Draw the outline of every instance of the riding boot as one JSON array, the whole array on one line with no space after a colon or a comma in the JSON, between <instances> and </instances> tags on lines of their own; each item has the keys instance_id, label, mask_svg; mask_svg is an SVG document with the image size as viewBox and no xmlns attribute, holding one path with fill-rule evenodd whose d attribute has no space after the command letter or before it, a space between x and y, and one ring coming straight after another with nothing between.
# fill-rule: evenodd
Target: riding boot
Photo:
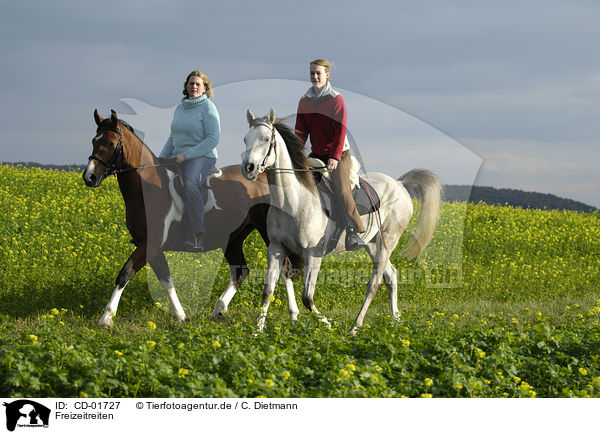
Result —
<instances>
[{"instance_id":1,"label":"riding boot","mask_svg":"<svg viewBox=\"0 0 600 434\"><path fill-rule=\"evenodd\" d=\"M192 234L190 238L186 240L184 244L184 248L193 251L204 251L204 233L202 232L199 232Z\"/></svg>"},{"instance_id":2,"label":"riding boot","mask_svg":"<svg viewBox=\"0 0 600 434\"><path fill-rule=\"evenodd\" d=\"M348 226L346 230L345 247L346 251L353 251L365 246L365 242L359 237L352 226Z\"/></svg>"}]
</instances>

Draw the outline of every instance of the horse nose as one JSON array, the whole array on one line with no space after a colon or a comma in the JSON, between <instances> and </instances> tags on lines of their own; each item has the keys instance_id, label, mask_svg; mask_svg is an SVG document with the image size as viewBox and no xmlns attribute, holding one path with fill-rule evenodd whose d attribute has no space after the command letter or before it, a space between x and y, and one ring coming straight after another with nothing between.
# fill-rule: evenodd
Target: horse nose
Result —
<instances>
[{"instance_id":1,"label":"horse nose","mask_svg":"<svg viewBox=\"0 0 600 434\"><path fill-rule=\"evenodd\" d=\"M83 175L83 179L86 185L89 186L93 186L97 184L97 178L95 174L94 173L90 173L84 172Z\"/></svg>"},{"instance_id":2,"label":"horse nose","mask_svg":"<svg viewBox=\"0 0 600 434\"><path fill-rule=\"evenodd\" d=\"M246 172L249 174L253 173L255 166L253 163L248 163L246 166Z\"/></svg>"}]
</instances>

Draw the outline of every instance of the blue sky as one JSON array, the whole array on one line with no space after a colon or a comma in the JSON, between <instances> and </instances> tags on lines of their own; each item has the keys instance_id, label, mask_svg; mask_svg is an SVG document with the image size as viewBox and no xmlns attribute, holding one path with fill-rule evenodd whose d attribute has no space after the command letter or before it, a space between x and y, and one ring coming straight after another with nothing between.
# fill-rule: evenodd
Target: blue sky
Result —
<instances>
[{"instance_id":1,"label":"blue sky","mask_svg":"<svg viewBox=\"0 0 600 434\"><path fill-rule=\"evenodd\" d=\"M242 82L247 91L254 84L267 85L271 79L308 82L308 61L321 56L336 61L331 78L334 86L378 103L383 111L396 110L403 119L415 119L428 132L421 143L403 141L408 137L402 122L385 131L389 140L397 133L397 158L411 164L413 156L442 135L465 148L469 167L468 174L455 166L440 167L432 156L432 166L443 173L445 182L487 185L551 193L600 206L599 187L600 87L600 58L597 54L597 42L600 38L600 4L593 1L493 1L288 2L106 1L2 2L0 50L0 161L34 161L57 164L86 162L94 129L93 108L107 115L112 107L122 114L134 113L121 99L130 97L156 107L169 108L179 102L183 78L193 68L205 71L218 89L230 90ZM379 142L357 143L368 170L390 171L388 149ZM300 95L258 90L256 114L261 114L262 96L272 98L276 110L288 101L294 107ZM218 147L224 160L238 158L240 150L231 129ZM355 116L355 129L366 128L365 117ZM471 154L478 156L482 166L476 171ZM384 135L385 126L374 124L374 129ZM411 168L400 164L396 176ZM240 120L248 107L239 105ZM235 95L227 103L235 105Z\"/></svg>"}]
</instances>

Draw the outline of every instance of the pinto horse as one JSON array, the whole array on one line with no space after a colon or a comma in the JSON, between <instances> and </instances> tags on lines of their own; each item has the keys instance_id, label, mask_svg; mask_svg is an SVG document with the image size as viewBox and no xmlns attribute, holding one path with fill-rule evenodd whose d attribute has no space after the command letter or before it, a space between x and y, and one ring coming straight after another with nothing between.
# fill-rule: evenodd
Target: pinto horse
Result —
<instances>
[{"instance_id":1,"label":"pinto horse","mask_svg":"<svg viewBox=\"0 0 600 434\"><path fill-rule=\"evenodd\" d=\"M111 117L103 119L95 109L94 116L97 127L96 136L92 139L93 150L82 176L87 187L98 187L107 176L116 174L126 211L126 224L136 248L122 267L116 279L116 286L99 322L99 326L111 326L124 288L132 278L145 264L149 263L167 294L171 312L182 322L186 316L177 296L164 251L184 251L183 242L189 231L187 220L184 215L183 197L176 186L176 167L174 163L158 159L135 133L132 127L111 111ZM217 176L209 177L210 193L205 208L205 251L222 248L230 267L231 278L225 291L218 300L210 318L216 319L222 317L235 293L249 273L242 247L245 239L254 229L258 230L264 241L268 245L266 218L269 206L269 190L265 177L259 182L250 182L241 175L240 165L224 167ZM301 265L298 258L289 258L295 261L288 265L290 271ZM291 272L283 278L286 287L291 288Z\"/></svg>"},{"instance_id":2,"label":"pinto horse","mask_svg":"<svg viewBox=\"0 0 600 434\"><path fill-rule=\"evenodd\" d=\"M248 109L247 116L249 130L244 139L246 151L242 156L242 172L248 180L258 180L266 170L269 184L271 200L267 221L270 242L267 255L268 267L258 324L260 330L264 327L268 307L285 259L290 253L301 255L305 264L303 302L307 308L321 316L322 320L327 323L327 319L320 314L314 303L314 294L318 275L322 260L328 252L324 237L329 218L322 205L314 178L310 173L311 164L303 150L304 144L286 124L277 118L272 108L268 115L257 119ZM412 188L422 202L422 209L419 217L417 233L404 250L408 260L419 257L430 242L438 222L440 210L442 187L438 177L430 170L414 169L404 175L400 182L382 173L368 173L364 178L376 191L380 199L380 222L379 227L367 223L373 220L369 215L362 216L367 231L362 235L373 264L373 268L363 305L351 330L354 334L362 324L369 306L381 282L385 280L388 291L391 317L400 318L397 303L397 279L396 270L389 259L413 213L413 203L406 188ZM332 253L345 251L343 235Z\"/></svg>"}]
</instances>

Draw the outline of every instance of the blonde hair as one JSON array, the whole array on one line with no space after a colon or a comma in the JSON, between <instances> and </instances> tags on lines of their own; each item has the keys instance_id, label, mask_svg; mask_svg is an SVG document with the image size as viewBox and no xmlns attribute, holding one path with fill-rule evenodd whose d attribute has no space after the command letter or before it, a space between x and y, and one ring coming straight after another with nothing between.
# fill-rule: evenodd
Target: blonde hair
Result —
<instances>
[{"instance_id":1,"label":"blonde hair","mask_svg":"<svg viewBox=\"0 0 600 434\"><path fill-rule=\"evenodd\" d=\"M212 85L207 76L202 71L194 70L188 75L184 83L183 94L189 97L189 94L187 90L187 85L191 77L195 76L200 77L204 85L205 89L205 93L209 99L213 94Z\"/></svg>"},{"instance_id":2,"label":"blonde hair","mask_svg":"<svg viewBox=\"0 0 600 434\"><path fill-rule=\"evenodd\" d=\"M310 65L316 65L321 66L324 68L325 72L329 73L330 72L330 68L334 67L334 62L326 59L316 59L312 61L311 60Z\"/></svg>"}]
</instances>

